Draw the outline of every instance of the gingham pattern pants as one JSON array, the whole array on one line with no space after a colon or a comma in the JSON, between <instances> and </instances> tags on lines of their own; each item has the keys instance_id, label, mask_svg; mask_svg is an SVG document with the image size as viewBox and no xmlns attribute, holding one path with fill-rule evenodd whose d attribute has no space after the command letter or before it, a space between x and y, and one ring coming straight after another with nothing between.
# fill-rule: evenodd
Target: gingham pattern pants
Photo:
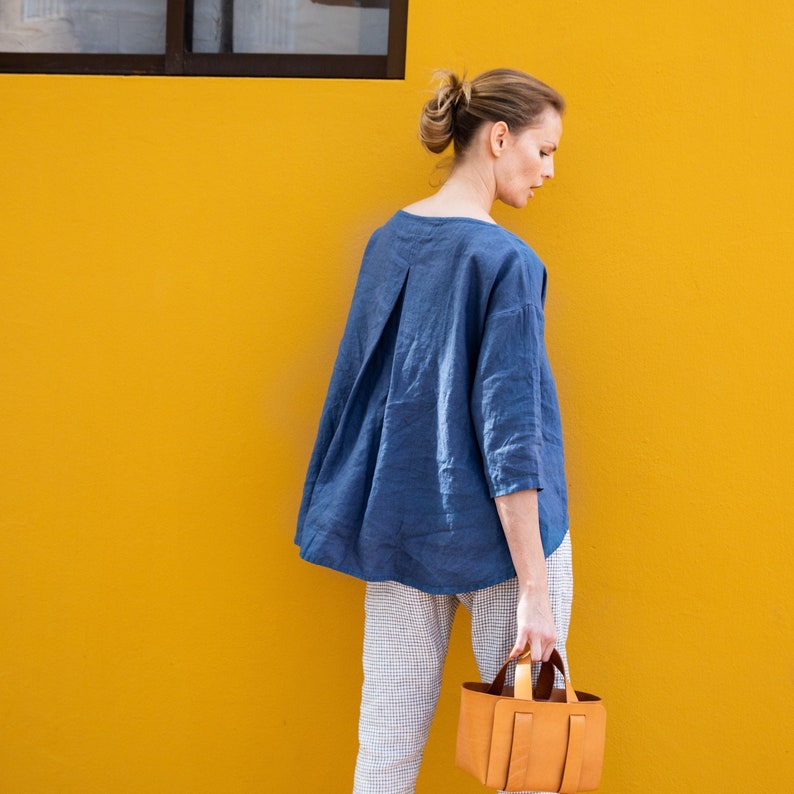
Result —
<instances>
[{"instance_id":1,"label":"gingham pattern pants","mask_svg":"<svg viewBox=\"0 0 794 794\"><path fill-rule=\"evenodd\" d=\"M353 794L412 794L437 703L453 620L460 603L471 613L472 646L482 681L492 681L515 642L518 581L514 578L506 582L480 590L454 595L432 595L396 582L367 583L365 604L366 614L363 657L364 677L359 726L359 749ZM558 636L557 647L567 667L566 645L573 592L570 538L567 534L562 544L546 561L550 598ZM535 677L540 665L535 665Z\"/></svg>"}]
</instances>

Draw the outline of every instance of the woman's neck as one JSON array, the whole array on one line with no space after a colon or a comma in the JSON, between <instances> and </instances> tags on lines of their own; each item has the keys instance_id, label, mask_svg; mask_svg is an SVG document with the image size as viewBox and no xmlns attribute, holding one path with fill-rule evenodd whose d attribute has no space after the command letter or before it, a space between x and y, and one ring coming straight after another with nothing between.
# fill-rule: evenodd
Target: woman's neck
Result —
<instances>
[{"instance_id":1,"label":"woman's neck","mask_svg":"<svg viewBox=\"0 0 794 794\"><path fill-rule=\"evenodd\" d=\"M405 207L405 211L420 215L444 217L468 217L495 223L490 213L494 198L494 192L491 179L480 170L462 163L453 170L446 181L435 194Z\"/></svg>"}]
</instances>

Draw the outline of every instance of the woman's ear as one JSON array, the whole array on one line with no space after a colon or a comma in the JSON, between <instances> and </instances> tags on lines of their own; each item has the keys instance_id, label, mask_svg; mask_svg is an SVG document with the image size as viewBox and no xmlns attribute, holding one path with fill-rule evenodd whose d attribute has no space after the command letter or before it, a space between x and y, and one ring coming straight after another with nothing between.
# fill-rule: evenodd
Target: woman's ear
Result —
<instances>
[{"instance_id":1,"label":"woman's ear","mask_svg":"<svg viewBox=\"0 0 794 794\"><path fill-rule=\"evenodd\" d=\"M506 146L509 136L509 129L506 123L502 121L498 121L492 125L490 132L489 139L491 153L496 157L500 157Z\"/></svg>"}]
</instances>

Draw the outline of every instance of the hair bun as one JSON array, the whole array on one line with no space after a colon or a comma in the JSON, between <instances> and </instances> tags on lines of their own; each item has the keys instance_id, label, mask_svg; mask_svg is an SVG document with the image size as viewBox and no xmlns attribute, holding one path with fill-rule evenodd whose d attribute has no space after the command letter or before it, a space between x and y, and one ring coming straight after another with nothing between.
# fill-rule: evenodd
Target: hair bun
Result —
<instances>
[{"instance_id":1,"label":"hair bun","mask_svg":"<svg viewBox=\"0 0 794 794\"><path fill-rule=\"evenodd\" d=\"M462 107L467 110L471 101L472 83L465 79L461 79L456 86L457 90L457 96L455 101L456 107Z\"/></svg>"},{"instance_id":2,"label":"hair bun","mask_svg":"<svg viewBox=\"0 0 794 794\"><path fill-rule=\"evenodd\" d=\"M419 119L419 137L424 147L434 153L442 153L453 140L455 116L460 107L468 108L471 98L471 83L448 70L439 70L433 75L436 82L432 96L425 104Z\"/></svg>"}]
</instances>

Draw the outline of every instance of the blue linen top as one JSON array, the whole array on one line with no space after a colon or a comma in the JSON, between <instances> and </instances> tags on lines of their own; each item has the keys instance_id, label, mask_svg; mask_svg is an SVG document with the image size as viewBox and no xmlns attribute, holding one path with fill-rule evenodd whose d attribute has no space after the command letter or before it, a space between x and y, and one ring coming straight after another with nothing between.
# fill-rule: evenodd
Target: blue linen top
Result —
<instances>
[{"instance_id":1,"label":"blue linen top","mask_svg":"<svg viewBox=\"0 0 794 794\"><path fill-rule=\"evenodd\" d=\"M476 219L421 217L400 210L368 241L345 330L341 341L305 483L295 539L303 559L371 581L395 580L429 593L460 593L489 586L516 576L493 497L525 489L539 489L540 532L546 557L559 546L569 526L559 405L544 342L545 266L525 242L500 226Z\"/></svg>"}]
</instances>

